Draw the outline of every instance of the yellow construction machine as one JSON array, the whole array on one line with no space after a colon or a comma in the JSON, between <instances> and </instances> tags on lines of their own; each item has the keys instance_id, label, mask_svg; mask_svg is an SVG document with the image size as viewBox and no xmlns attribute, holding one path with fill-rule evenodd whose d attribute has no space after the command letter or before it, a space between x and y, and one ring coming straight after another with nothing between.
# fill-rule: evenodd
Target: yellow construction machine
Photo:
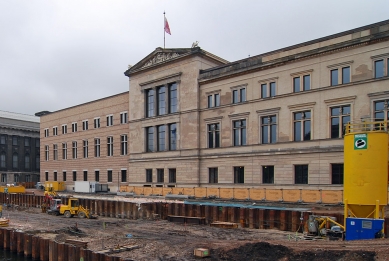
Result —
<instances>
[{"instance_id":1,"label":"yellow construction machine","mask_svg":"<svg viewBox=\"0 0 389 261\"><path fill-rule=\"evenodd\" d=\"M344 235L345 227L337 222L335 217L324 216L310 215L307 222L307 231L306 236L309 237L328 237L331 239L342 239Z\"/></svg>"},{"instance_id":2,"label":"yellow construction machine","mask_svg":"<svg viewBox=\"0 0 389 261\"><path fill-rule=\"evenodd\" d=\"M79 204L79 199L77 198L70 197L67 204L62 204L61 199L52 199L50 202L50 206L48 210L47 211L48 214L59 215L63 215L67 218L70 218L74 216L78 216L80 218L84 218L93 219L97 218L97 216L90 213L90 211Z\"/></svg>"}]
</instances>

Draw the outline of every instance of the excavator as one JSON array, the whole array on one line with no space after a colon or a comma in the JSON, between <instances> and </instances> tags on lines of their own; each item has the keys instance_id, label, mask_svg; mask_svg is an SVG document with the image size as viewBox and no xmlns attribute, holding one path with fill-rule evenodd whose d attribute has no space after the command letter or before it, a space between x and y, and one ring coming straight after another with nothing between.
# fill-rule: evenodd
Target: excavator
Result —
<instances>
[{"instance_id":1,"label":"excavator","mask_svg":"<svg viewBox=\"0 0 389 261\"><path fill-rule=\"evenodd\" d=\"M311 238L314 237L328 237L331 239L336 239L336 238L340 239L344 237L344 235L345 227L340 224L337 222L335 217L324 216L310 215L307 221L307 231L306 236Z\"/></svg>"}]
</instances>

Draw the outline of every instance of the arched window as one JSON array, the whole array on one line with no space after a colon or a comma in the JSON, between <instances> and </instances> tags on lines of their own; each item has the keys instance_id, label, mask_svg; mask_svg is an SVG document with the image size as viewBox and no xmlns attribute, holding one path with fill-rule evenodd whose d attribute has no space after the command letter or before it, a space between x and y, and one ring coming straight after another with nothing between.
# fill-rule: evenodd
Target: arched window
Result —
<instances>
[{"instance_id":1,"label":"arched window","mask_svg":"<svg viewBox=\"0 0 389 261\"><path fill-rule=\"evenodd\" d=\"M26 170L30 169L30 156L27 152L25 155L25 168Z\"/></svg>"},{"instance_id":2,"label":"arched window","mask_svg":"<svg viewBox=\"0 0 389 261\"><path fill-rule=\"evenodd\" d=\"M0 157L0 168L6 168L6 154L5 152L1 152Z\"/></svg>"},{"instance_id":3,"label":"arched window","mask_svg":"<svg viewBox=\"0 0 389 261\"><path fill-rule=\"evenodd\" d=\"M16 169L18 168L18 155L19 154L15 153L13 155L13 168Z\"/></svg>"}]
</instances>

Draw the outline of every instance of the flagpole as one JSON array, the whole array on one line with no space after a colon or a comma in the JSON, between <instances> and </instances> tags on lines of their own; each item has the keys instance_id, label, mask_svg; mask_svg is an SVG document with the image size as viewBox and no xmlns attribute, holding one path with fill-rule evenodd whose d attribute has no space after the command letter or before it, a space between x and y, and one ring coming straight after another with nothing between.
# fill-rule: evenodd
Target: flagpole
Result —
<instances>
[{"instance_id":1,"label":"flagpole","mask_svg":"<svg viewBox=\"0 0 389 261\"><path fill-rule=\"evenodd\" d=\"M165 29L165 10L163 14L164 14L164 50L165 48L165 32L166 34Z\"/></svg>"}]
</instances>

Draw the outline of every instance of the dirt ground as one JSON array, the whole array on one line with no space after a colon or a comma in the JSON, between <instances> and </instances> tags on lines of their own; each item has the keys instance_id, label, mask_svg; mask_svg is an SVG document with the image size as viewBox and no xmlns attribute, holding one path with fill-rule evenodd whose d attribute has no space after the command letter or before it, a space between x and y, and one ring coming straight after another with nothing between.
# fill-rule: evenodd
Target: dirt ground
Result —
<instances>
[{"instance_id":1,"label":"dirt ground","mask_svg":"<svg viewBox=\"0 0 389 261\"><path fill-rule=\"evenodd\" d=\"M95 219L66 218L62 216L54 216L43 213L38 208L3 208L3 216L10 219L10 227L27 232L38 234L42 237L53 239L59 242L63 242L67 239L74 239L88 242L88 248L97 251L114 249L118 246L133 246L135 249L114 254L132 260L142 261L167 260L197 260L192 253L195 248L209 248L211 256L204 260L229 260L233 261L264 260L276 260L285 261L298 260L333 261L337 260L341 261L352 260L358 261L371 260L389 260L389 239L353 241L306 240L299 234L274 230L266 230L242 228L232 229L224 229L201 225L188 225L173 223L163 220L132 220L102 217ZM331 211L324 207L319 207L324 211Z\"/></svg>"}]
</instances>

